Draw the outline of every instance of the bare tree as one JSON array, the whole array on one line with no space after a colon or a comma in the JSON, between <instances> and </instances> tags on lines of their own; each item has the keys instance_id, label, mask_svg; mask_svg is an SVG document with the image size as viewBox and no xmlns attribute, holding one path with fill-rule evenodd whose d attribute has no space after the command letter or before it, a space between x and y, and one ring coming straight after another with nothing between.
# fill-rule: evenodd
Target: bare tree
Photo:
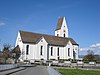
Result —
<instances>
[{"instance_id":1,"label":"bare tree","mask_svg":"<svg viewBox=\"0 0 100 75\"><path fill-rule=\"evenodd\" d=\"M88 54L84 56L84 60L91 61L93 61L95 58L94 52L92 50L88 50L87 53Z\"/></svg>"},{"instance_id":2,"label":"bare tree","mask_svg":"<svg viewBox=\"0 0 100 75\"><path fill-rule=\"evenodd\" d=\"M5 58L5 62L6 64L6 60L11 57L10 52L11 45L9 44L4 44L3 47L3 52L2 50L3 56L4 60Z\"/></svg>"},{"instance_id":3,"label":"bare tree","mask_svg":"<svg viewBox=\"0 0 100 75\"><path fill-rule=\"evenodd\" d=\"M17 63L17 61L19 58L21 54L21 52L18 44L12 51L13 58L15 59L15 63Z\"/></svg>"}]
</instances>

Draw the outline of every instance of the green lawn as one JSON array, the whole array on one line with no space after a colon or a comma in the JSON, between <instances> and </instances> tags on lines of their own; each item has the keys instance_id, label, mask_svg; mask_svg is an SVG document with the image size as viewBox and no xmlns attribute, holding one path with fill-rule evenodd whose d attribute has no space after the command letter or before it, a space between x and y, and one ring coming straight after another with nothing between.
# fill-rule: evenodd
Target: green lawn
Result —
<instances>
[{"instance_id":1,"label":"green lawn","mask_svg":"<svg viewBox=\"0 0 100 75\"><path fill-rule=\"evenodd\" d=\"M74 69L56 69L63 75L100 75L100 71L87 70Z\"/></svg>"}]
</instances>

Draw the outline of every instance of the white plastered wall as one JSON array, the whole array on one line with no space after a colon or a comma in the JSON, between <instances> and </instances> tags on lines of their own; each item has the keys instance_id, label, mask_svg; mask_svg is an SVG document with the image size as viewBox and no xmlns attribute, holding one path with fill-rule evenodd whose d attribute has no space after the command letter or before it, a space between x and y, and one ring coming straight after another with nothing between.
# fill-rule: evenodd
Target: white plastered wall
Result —
<instances>
[{"instance_id":1,"label":"white plastered wall","mask_svg":"<svg viewBox=\"0 0 100 75\"><path fill-rule=\"evenodd\" d=\"M35 52L36 50L35 54L36 52L35 57L36 55L35 59L40 59L38 60L42 59L47 60L47 46L48 44L44 38L42 37L40 41L36 44L36 48ZM43 55L40 55L40 49L42 45L43 47Z\"/></svg>"}]
</instances>

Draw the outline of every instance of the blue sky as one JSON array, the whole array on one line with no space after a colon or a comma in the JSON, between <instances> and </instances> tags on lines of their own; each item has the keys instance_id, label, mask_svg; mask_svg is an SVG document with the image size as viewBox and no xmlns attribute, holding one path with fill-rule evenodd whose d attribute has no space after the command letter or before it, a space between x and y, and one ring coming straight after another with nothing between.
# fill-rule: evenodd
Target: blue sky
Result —
<instances>
[{"instance_id":1,"label":"blue sky","mask_svg":"<svg viewBox=\"0 0 100 75\"><path fill-rule=\"evenodd\" d=\"M57 23L59 17L61 16L65 16L68 24L69 32L69 37L72 37L75 41L79 43L81 50L80 49L80 54L86 54L87 50L89 49L93 50L95 54L100 54L100 0L0 0L0 48L2 48L2 46L4 43L8 43L14 46L16 39L18 30L21 30L34 32L47 34L54 35L54 33Z\"/></svg>"}]
</instances>

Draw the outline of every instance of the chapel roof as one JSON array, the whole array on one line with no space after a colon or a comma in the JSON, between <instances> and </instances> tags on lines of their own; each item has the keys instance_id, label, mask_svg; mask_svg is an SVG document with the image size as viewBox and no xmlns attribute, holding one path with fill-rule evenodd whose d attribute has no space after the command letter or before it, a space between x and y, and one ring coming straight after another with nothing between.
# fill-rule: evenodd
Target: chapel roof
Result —
<instances>
[{"instance_id":1,"label":"chapel roof","mask_svg":"<svg viewBox=\"0 0 100 75\"><path fill-rule=\"evenodd\" d=\"M50 35L42 34L30 32L23 31L19 31L21 36L22 42L25 43L36 43L43 37L49 45L55 45L62 46L66 46L69 41L74 45L79 45L71 38L61 37Z\"/></svg>"}]
</instances>

